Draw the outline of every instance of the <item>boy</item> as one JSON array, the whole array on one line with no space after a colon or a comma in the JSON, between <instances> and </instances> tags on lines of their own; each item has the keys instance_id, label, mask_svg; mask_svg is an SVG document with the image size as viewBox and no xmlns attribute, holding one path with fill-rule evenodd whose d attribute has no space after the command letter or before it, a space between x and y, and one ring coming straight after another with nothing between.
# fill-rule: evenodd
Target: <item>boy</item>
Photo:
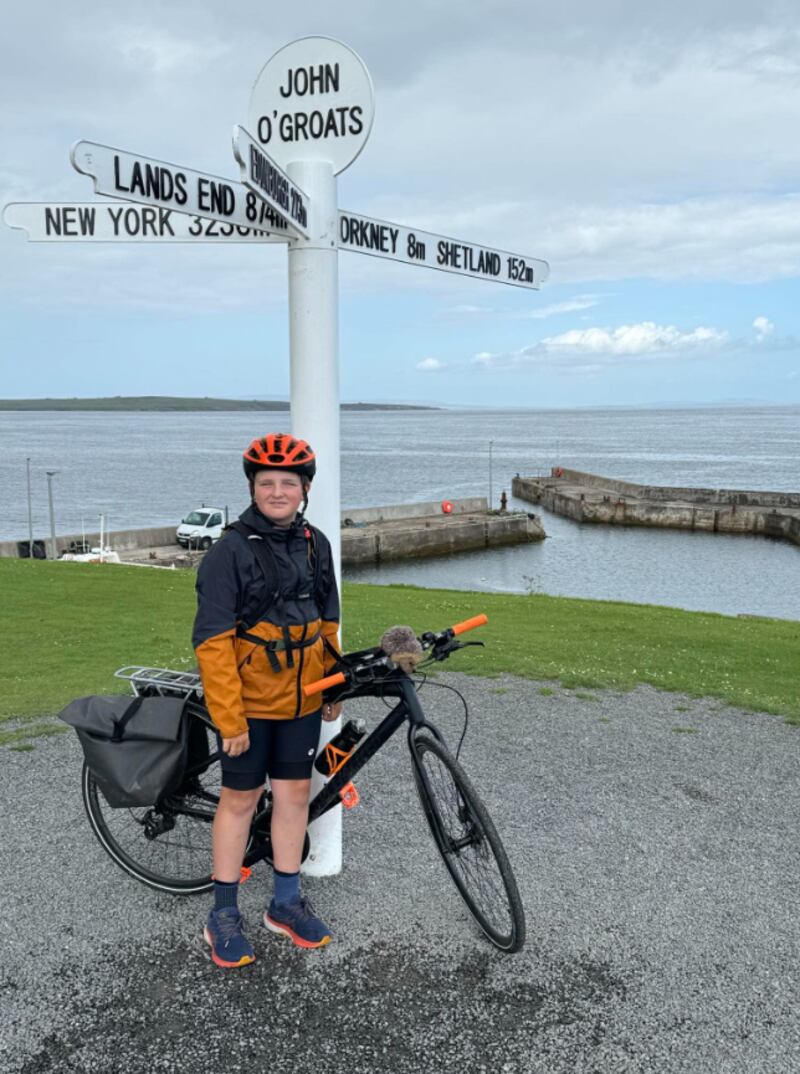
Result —
<instances>
[{"instance_id":1,"label":"boy","mask_svg":"<svg viewBox=\"0 0 800 1074\"><path fill-rule=\"evenodd\" d=\"M197 576L198 610L192 635L207 706L221 739L222 788L213 826L214 903L203 932L216 965L229 968L247 965L255 959L237 904L238 885L252 817L268 775L273 799L272 834L275 882L273 898L263 919L268 929L289 936L297 946L309 948L327 945L332 935L300 892L299 871L307 822L312 766L317 751L321 721L337 719L342 707L304 698L302 686L328 675L338 654L339 600L329 541L303 518L317 463L308 442L287 434L272 434L254 440L244 452L243 464L253 502L205 556Z\"/></svg>"}]
</instances>

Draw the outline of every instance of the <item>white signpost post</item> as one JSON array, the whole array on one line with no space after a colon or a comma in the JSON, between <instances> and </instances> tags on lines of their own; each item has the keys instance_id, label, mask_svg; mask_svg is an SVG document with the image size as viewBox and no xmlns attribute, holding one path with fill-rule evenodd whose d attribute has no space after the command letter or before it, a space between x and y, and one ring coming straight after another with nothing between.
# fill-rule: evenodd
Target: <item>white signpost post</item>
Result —
<instances>
[{"instance_id":1,"label":"white signpost post","mask_svg":"<svg viewBox=\"0 0 800 1074\"><path fill-rule=\"evenodd\" d=\"M258 76L251 96L247 128L234 127L233 150L242 172L240 183L86 141L77 142L70 153L74 168L94 179L95 192L117 200L105 203L77 204L14 203L5 207L6 224L26 230L30 241L223 241L280 242L288 244L292 432L311 440L320 463L310 502L310 515L331 539L337 575L340 579L339 361L338 356L338 249L536 290L549 274L545 261L338 210L336 176L360 154L372 128L374 103L371 79L361 59L343 43L327 37L310 37L291 42L273 55ZM313 825L311 854L303 869L315 875L329 875L341 869L341 810L332 810ZM324 723L323 731L330 738L338 728Z\"/></svg>"}]
</instances>

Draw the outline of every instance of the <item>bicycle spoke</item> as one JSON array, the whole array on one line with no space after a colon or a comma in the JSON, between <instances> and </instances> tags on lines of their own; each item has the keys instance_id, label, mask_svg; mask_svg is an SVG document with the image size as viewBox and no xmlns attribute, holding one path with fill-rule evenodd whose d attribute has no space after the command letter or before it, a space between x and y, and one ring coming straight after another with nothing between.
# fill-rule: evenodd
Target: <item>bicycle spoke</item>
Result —
<instances>
[{"instance_id":1,"label":"bicycle spoke","mask_svg":"<svg viewBox=\"0 0 800 1074\"><path fill-rule=\"evenodd\" d=\"M161 890L182 891L201 890L210 886L212 821L219 798L219 765L215 762L204 771L193 776L186 786L186 794L173 794L158 808L111 809L88 772L84 778L84 799L94 828L103 846L116 862L138 879Z\"/></svg>"},{"instance_id":2,"label":"bicycle spoke","mask_svg":"<svg viewBox=\"0 0 800 1074\"><path fill-rule=\"evenodd\" d=\"M444 768L440 759L427 754L431 759L433 770L428 773L435 781L441 801L448 803L449 811L440 818L446 827L450 843L458 843L469 835L474 840L470 845L457 849L450 849L451 860L463 873L483 912L489 916L495 913L495 908L504 904L504 889L501 876L494 868L494 861L488 855L481 861L481 848L486 846L482 836L475 828L474 824L467 825L461 818L466 806L448 772ZM502 920L506 927L510 919L510 914L505 913Z\"/></svg>"},{"instance_id":3,"label":"bicycle spoke","mask_svg":"<svg viewBox=\"0 0 800 1074\"><path fill-rule=\"evenodd\" d=\"M491 940L504 950L518 950L524 941L524 917L512 873L501 844L486 811L457 763L438 742L425 736L417 736L414 748L426 780L418 786L433 815L426 813L432 832L445 864L470 911Z\"/></svg>"}]
</instances>

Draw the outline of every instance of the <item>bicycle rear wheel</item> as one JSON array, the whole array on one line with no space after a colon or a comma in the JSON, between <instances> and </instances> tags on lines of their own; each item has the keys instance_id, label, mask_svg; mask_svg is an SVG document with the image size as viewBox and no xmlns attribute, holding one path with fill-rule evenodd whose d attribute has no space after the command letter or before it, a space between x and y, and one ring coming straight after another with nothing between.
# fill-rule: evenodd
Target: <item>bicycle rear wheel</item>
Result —
<instances>
[{"instance_id":1,"label":"bicycle rear wheel","mask_svg":"<svg viewBox=\"0 0 800 1074\"><path fill-rule=\"evenodd\" d=\"M426 734L416 734L411 741L417 787L424 812L438 850L461 896L477 923L491 942L507 953L519 951L525 942L525 917L514 874L501 841L485 807L459 764L442 744Z\"/></svg>"},{"instance_id":2,"label":"bicycle rear wheel","mask_svg":"<svg viewBox=\"0 0 800 1074\"><path fill-rule=\"evenodd\" d=\"M89 768L84 764L82 775L82 791L84 803L91 826L101 845L118 865L133 877L156 890L176 894L193 894L209 890L212 886L211 867L211 827L218 799L201 782L201 795L174 795L159 806L122 809L109 807ZM192 814L183 811L190 808Z\"/></svg>"},{"instance_id":3,"label":"bicycle rear wheel","mask_svg":"<svg viewBox=\"0 0 800 1074\"><path fill-rule=\"evenodd\" d=\"M191 894L206 891L212 887L211 864L212 859L211 828L219 798L221 769L216 759L202 768L203 762L217 749L213 734L198 720L192 726L192 754L195 760L199 757L201 770L187 778L178 792L165 798L158 806L122 809L109 806L85 762L82 774L82 796L91 827L103 847L115 862L130 875L156 890L177 894Z\"/></svg>"}]
</instances>

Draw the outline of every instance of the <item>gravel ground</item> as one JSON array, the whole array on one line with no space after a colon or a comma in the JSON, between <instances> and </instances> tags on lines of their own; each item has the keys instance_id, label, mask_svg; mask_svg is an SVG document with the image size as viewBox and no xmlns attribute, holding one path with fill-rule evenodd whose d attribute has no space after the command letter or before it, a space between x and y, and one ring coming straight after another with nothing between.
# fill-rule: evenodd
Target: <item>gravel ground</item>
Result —
<instances>
[{"instance_id":1,"label":"gravel ground","mask_svg":"<svg viewBox=\"0 0 800 1074\"><path fill-rule=\"evenodd\" d=\"M79 795L80 748L72 735L38 740L32 753L0 749L0 791L5 833L0 854L6 889L2 926L0 1067L9 1074L224 1074L235 1069L410 1074L657 1072L661 1074L789 1074L800 1069L798 878L797 819L800 802L796 757L800 732L777 719L641 688L631 693L577 692L506 677L484 680L451 675L438 680L460 687L474 709L462 760L493 814L517 873L528 920L528 942L520 954L504 957L476 931L437 858L415 797L403 738L399 735L359 776L362 805L344 818L346 865L340 877L307 879L306 888L334 930L335 942L321 951L303 952L256 926L269 887L263 864L241 892L259 960L243 971L220 972L206 957L200 935L208 899L158 895L129 878L107 858L89 830ZM430 689L430 706L454 746L459 725L454 696Z\"/></svg>"}]
</instances>

